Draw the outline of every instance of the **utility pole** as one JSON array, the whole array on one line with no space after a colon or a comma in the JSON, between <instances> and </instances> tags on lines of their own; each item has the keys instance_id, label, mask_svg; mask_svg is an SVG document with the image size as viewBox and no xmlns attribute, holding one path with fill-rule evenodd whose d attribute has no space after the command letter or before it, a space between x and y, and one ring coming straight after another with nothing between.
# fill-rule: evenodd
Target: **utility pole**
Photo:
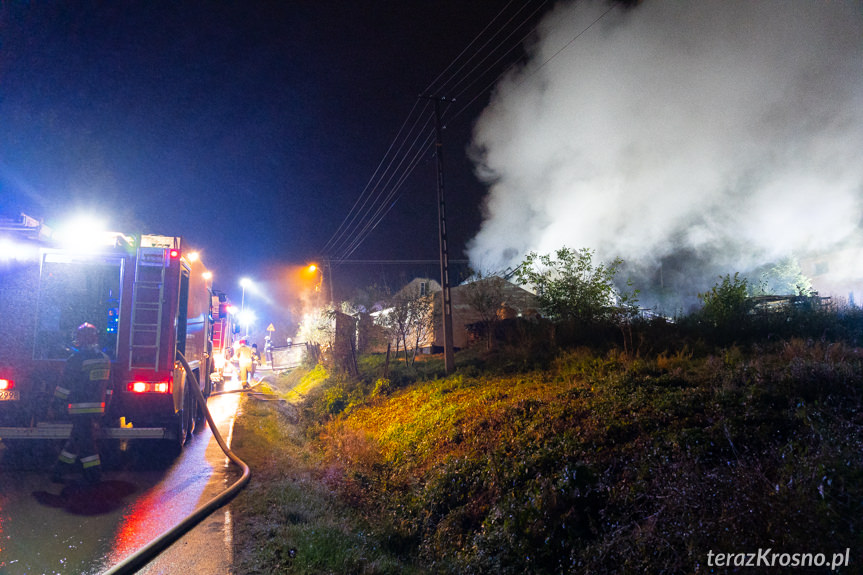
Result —
<instances>
[{"instance_id":1,"label":"utility pole","mask_svg":"<svg viewBox=\"0 0 863 575\"><path fill-rule=\"evenodd\" d=\"M332 271L332 267L331 261L328 256L325 261L325 270L328 272L329 280L327 283L329 288L329 302L332 306L334 302L333 299L333 294Z\"/></svg>"},{"instance_id":2,"label":"utility pole","mask_svg":"<svg viewBox=\"0 0 863 575\"><path fill-rule=\"evenodd\" d=\"M444 345L445 368L447 375L455 371L453 342L452 310L449 275L447 238L444 184L442 129L440 111L440 101L447 101L446 98L426 96L425 97L434 101L436 127L437 188L439 216L439 238L442 296L442 321Z\"/></svg>"}]
</instances>

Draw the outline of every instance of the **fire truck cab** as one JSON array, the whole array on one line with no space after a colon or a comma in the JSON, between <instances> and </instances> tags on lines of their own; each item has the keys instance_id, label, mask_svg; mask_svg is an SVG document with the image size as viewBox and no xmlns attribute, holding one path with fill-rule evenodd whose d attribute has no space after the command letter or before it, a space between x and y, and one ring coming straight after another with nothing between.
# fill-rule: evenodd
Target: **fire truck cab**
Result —
<instances>
[{"instance_id":1,"label":"fire truck cab","mask_svg":"<svg viewBox=\"0 0 863 575\"><path fill-rule=\"evenodd\" d=\"M157 439L179 449L204 413L188 383L192 381L178 360L178 352L186 358L205 396L209 396L212 365L212 297L209 274L197 254L188 248L180 237L141 234L103 233L97 241L68 245L52 238L51 230L35 219L24 216L17 223L0 222L0 376L0 440L67 438L71 425L64 415L51 409L53 392L70 352L76 327L86 321L98 327L101 349L111 358L113 395L103 421L103 437L122 439Z\"/></svg>"}]
</instances>

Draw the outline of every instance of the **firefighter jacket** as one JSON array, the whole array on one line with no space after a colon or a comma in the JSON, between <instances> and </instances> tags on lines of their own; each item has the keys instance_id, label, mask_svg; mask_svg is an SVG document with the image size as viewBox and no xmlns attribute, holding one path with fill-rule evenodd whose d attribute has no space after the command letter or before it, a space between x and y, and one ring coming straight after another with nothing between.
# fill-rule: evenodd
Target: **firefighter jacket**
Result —
<instances>
[{"instance_id":1,"label":"firefighter jacket","mask_svg":"<svg viewBox=\"0 0 863 575\"><path fill-rule=\"evenodd\" d=\"M69 415L104 415L106 408L106 401L110 399L111 365L110 360L107 355L96 349L84 349L77 352L68 358L65 365L62 383L55 389L55 398L67 404Z\"/></svg>"},{"instance_id":2,"label":"firefighter jacket","mask_svg":"<svg viewBox=\"0 0 863 575\"><path fill-rule=\"evenodd\" d=\"M241 345L237 350L236 356L238 360L240 366L250 367L255 359L252 348L246 345Z\"/></svg>"}]
</instances>

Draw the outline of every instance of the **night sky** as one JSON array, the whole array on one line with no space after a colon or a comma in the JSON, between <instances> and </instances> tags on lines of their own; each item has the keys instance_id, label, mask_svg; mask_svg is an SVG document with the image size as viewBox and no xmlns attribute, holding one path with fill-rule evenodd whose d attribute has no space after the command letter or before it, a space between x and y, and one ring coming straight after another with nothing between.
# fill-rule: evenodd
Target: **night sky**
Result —
<instances>
[{"instance_id":1,"label":"night sky","mask_svg":"<svg viewBox=\"0 0 863 575\"><path fill-rule=\"evenodd\" d=\"M449 251L455 281L466 270L465 259L486 275L517 266L527 252L551 253L561 247L595 249L599 261L621 257L644 305L672 314L698 306L697 296L724 274L755 274L779 262L798 261L821 293L863 300L863 188L863 15L860 0L559 1L521 0L190 2L146 1L104 2L0 2L0 212L13 217L22 211L56 226L82 210L100 216L115 230L183 236L202 252L217 287L239 300L241 276L257 282L252 300L279 309L298 292L285 278L306 263L332 257L335 299L350 299L357 289L377 284L396 290L416 276L439 277L436 189L432 103L421 94L457 99L442 105Z\"/></svg>"},{"instance_id":2,"label":"night sky","mask_svg":"<svg viewBox=\"0 0 863 575\"><path fill-rule=\"evenodd\" d=\"M451 0L429 2L411 1L171 2L167 1L108 2L3 2L0 6L0 212L9 218L24 212L56 227L80 211L99 215L114 230L183 236L202 251L215 276L215 286L239 298L238 278L274 279L286 265L299 265L330 255L324 249L374 174L420 95L506 6L506 2ZM349 255L352 260L421 260L438 258L436 171L432 148L423 152L382 220ZM478 85L464 97L478 98L447 126L444 135L450 258L463 260L465 244L478 230L483 189L466 154L472 123L488 99L482 89L522 52L514 49L494 66L490 60L473 74ZM439 273L436 265L406 270L382 264L340 266L336 270L336 291L348 297L355 283L392 281L416 272ZM509 11L521 25L543 12L545 2L534 2L530 12ZM515 35L508 47L519 46Z\"/></svg>"}]
</instances>

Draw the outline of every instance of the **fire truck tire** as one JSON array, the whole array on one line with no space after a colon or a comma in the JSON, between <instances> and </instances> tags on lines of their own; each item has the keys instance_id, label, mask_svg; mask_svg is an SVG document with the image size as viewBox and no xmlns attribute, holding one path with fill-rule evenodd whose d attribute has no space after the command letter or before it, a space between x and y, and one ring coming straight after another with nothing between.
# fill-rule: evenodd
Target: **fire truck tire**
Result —
<instances>
[{"instance_id":1,"label":"fire truck tire","mask_svg":"<svg viewBox=\"0 0 863 575\"><path fill-rule=\"evenodd\" d=\"M194 421L195 427L195 432L203 431L206 427L206 413L205 415L206 404L203 405L196 401L195 405L196 405ZM207 376L205 379L206 382L202 394L206 401L210 394L212 385L210 381L209 373L209 369L207 369ZM196 373L196 377L198 381L201 381L200 374Z\"/></svg>"},{"instance_id":2,"label":"fire truck tire","mask_svg":"<svg viewBox=\"0 0 863 575\"><path fill-rule=\"evenodd\" d=\"M181 444L184 444L186 440L192 436L195 420L195 415L197 411L197 404L194 393L190 386L192 385L191 381L187 381L186 383L183 414L183 432Z\"/></svg>"},{"instance_id":3,"label":"fire truck tire","mask_svg":"<svg viewBox=\"0 0 863 575\"><path fill-rule=\"evenodd\" d=\"M187 385L184 391L184 396L183 407L175 416L173 425L175 430L174 437L170 439L166 439L165 454L172 458L178 456L182 453L183 447L191 432L191 427L194 422L191 400L192 393L191 389Z\"/></svg>"},{"instance_id":4,"label":"fire truck tire","mask_svg":"<svg viewBox=\"0 0 863 575\"><path fill-rule=\"evenodd\" d=\"M212 392L214 387L212 378L215 371L213 360L212 358L207 358L206 376L204 379L204 390L203 395L205 399L209 398ZM200 377L198 381L201 381Z\"/></svg>"}]
</instances>

